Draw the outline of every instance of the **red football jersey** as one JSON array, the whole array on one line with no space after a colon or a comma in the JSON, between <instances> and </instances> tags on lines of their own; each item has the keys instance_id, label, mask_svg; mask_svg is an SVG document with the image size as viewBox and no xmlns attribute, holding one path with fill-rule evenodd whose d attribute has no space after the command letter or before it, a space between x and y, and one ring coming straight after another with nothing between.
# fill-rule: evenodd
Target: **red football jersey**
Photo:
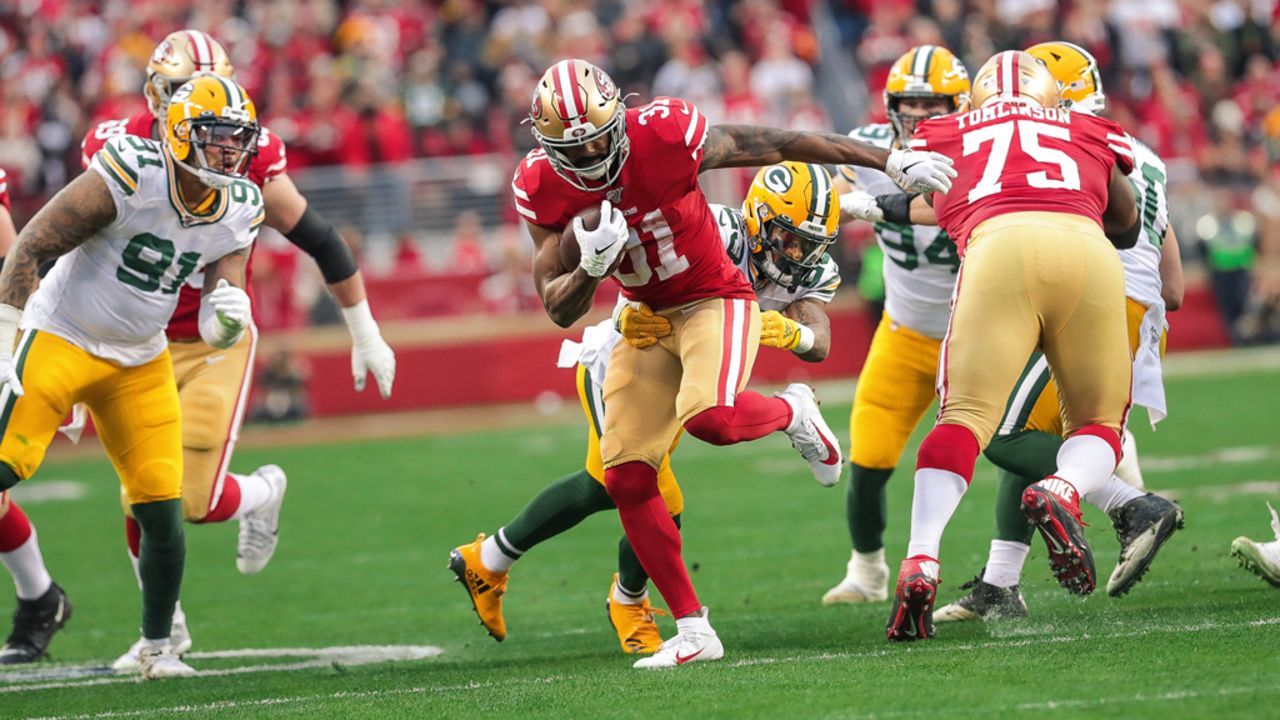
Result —
<instances>
[{"instance_id":1,"label":"red football jersey","mask_svg":"<svg viewBox=\"0 0 1280 720\"><path fill-rule=\"evenodd\" d=\"M958 176L948 194L935 193L932 198L939 225L949 233L962 253L973 229L986 219L1007 213L1031 211L1061 212L1087 216L1102 226L1102 215L1108 204L1108 186L1114 165L1127 176L1135 166L1130 138L1118 124L1104 118L1018 102L996 101L974 111L929 119L918 126L909 145L912 149L936 151L953 158Z\"/></svg>"},{"instance_id":2,"label":"red football jersey","mask_svg":"<svg viewBox=\"0 0 1280 720\"><path fill-rule=\"evenodd\" d=\"M561 232L576 214L607 199L623 212L632 231L622 263L613 277L619 282L623 296L660 309L710 297L755 298L751 287L725 254L717 225L697 180L709 123L691 102L662 96L647 105L626 110L625 123L630 152L617 181L610 188L590 192L578 190L556 174L543 150L532 150L517 167L513 182L516 210L530 223Z\"/></svg>"},{"instance_id":3,"label":"red football jersey","mask_svg":"<svg viewBox=\"0 0 1280 720\"><path fill-rule=\"evenodd\" d=\"M112 137L128 135L153 139L154 117L147 111L122 119L109 120L100 123L87 133L81 144L82 154L82 166L87 168L92 157ZM287 168L286 146L279 137L264 127L260 131L257 155L252 159L248 172L248 179L260 188L270 180L284 173ZM178 303L166 330L168 337L176 339L191 340L199 338L198 323L201 290L187 282L180 290ZM252 254L246 266L246 286L251 272ZM252 290L247 286L246 290L252 296Z\"/></svg>"},{"instance_id":4,"label":"red football jersey","mask_svg":"<svg viewBox=\"0 0 1280 720\"><path fill-rule=\"evenodd\" d=\"M11 210L11 205L8 187L8 179L6 171L2 168L0 168L0 204L7 210Z\"/></svg>"}]
</instances>

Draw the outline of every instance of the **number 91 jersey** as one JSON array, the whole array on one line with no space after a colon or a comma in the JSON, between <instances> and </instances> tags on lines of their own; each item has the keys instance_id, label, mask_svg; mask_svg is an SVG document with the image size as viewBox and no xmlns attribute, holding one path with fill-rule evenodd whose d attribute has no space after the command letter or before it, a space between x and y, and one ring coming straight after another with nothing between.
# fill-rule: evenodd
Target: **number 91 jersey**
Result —
<instances>
[{"instance_id":1,"label":"number 91 jersey","mask_svg":"<svg viewBox=\"0 0 1280 720\"><path fill-rule=\"evenodd\" d=\"M902 224L882 221L874 224L876 239L888 261L882 266L885 285L885 312L893 321L927 337L939 339L945 336L950 315L950 303L960 262L954 242L944 230L934 226ZM901 193L900 188L883 172L867 168L840 166L840 173L846 180L872 195ZM849 132L851 138L885 148L892 148L894 133L890 124L871 124Z\"/></svg>"},{"instance_id":2,"label":"number 91 jersey","mask_svg":"<svg viewBox=\"0 0 1280 720\"><path fill-rule=\"evenodd\" d=\"M28 302L21 327L43 330L59 336L94 355L127 366L139 366L158 356L167 347L164 331L178 301L178 293L189 276L207 263L252 244L265 217L260 190L247 180L237 180L216 194L211 205L200 213L186 212L178 195L176 166L157 142L130 136L109 139L88 165L109 189L117 212L114 221L60 259Z\"/></svg>"},{"instance_id":3,"label":"number 91 jersey","mask_svg":"<svg viewBox=\"0 0 1280 720\"><path fill-rule=\"evenodd\" d=\"M580 211L597 206L606 198L622 212L631 231L621 265L614 275L625 297L661 309L712 297L754 299L751 287L726 257L716 224L697 179L709 123L691 102L662 96L647 105L626 110L625 120L630 153L614 186L586 192L573 187L555 172L542 149L532 151L518 164L512 184L517 212L528 222L557 232L565 228Z\"/></svg>"}]
</instances>

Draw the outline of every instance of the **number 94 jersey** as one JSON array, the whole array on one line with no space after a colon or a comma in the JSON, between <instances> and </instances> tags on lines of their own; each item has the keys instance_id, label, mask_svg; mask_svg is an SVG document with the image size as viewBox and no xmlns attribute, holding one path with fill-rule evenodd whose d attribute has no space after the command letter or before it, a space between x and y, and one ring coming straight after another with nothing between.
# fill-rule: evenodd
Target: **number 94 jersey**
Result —
<instances>
[{"instance_id":1,"label":"number 94 jersey","mask_svg":"<svg viewBox=\"0 0 1280 720\"><path fill-rule=\"evenodd\" d=\"M941 339L946 334L950 313L950 301L955 285L960 262L954 243L946 232L937 227L893 223L881 221L874 224L876 238L887 260L883 266L886 296L885 312L893 321L927 337ZM840 173L846 180L872 195L900 193L900 189L885 173L867 168L840 166ZM855 129L848 134L852 138L884 148L892 147L894 134L890 124L872 124Z\"/></svg>"},{"instance_id":2,"label":"number 94 jersey","mask_svg":"<svg viewBox=\"0 0 1280 720\"><path fill-rule=\"evenodd\" d=\"M97 173L111 193L116 210L115 220L69 253L61 257L27 304L21 325L55 334L96 356L127 366L139 366L157 357L166 347L165 329L187 277L208 263L252 244L265 217L261 193L250 181L238 180L217 192L211 205L197 213L186 212L178 196L177 169L168 154L155 141L129 136L112 138L92 158L88 171Z\"/></svg>"}]
</instances>

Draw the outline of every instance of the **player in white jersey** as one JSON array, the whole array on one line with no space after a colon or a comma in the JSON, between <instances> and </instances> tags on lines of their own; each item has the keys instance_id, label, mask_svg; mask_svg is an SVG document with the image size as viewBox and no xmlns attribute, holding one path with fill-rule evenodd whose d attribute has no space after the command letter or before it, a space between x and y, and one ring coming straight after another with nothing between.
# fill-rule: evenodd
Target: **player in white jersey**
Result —
<instances>
[{"instance_id":1,"label":"player in white jersey","mask_svg":"<svg viewBox=\"0 0 1280 720\"><path fill-rule=\"evenodd\" d=\"M200 314L200 336L214 347L231 347L251 323L250 300L244 291L246 258L264 217L260 191L242 177L257 146L256 112L246 93L232 82L209 76L194 79L174 92L163 142L133 137L113 138L95 155L88 170L56 195L24 228L0 276L0 404L0 492L31 476L41 463L59 424L77 402L87 405L141 528L142 628L141 670L147 679L192 675L194 671L179 659L168 639L182 578L185 553L181 503L182 445L179 400L164 332L186 278L203 267L204 292ZM34 293L38 267L52 260L58 261ZM12 349L19 329L23 331L15 353Z\"/></svg>"},{"instance_id":2,"label":"player in white jersey","mask_svg":"<svg viewBox=\"0 0 1280 720\"><path fill-rule=\"evenodd\" d=\"M935 622L1026 616L1027 609L1018 587L1032 533L1019 506L1022 492L1030 484L1054 472L1058 448L1062 445L1062 424L1057 392L1042 353L1033 354L1008 403L1004 418L985 454L1000 470L995 532L986 567L966 586L971 592L934 613ZM1123 265L1130 346L1134 358L1132 401L1146 408L1153 426L1167 415L1160 365L1166 330L1165 312L1181 305L1183 286L1177 239L1168 221L1165 165L1149 147L1131 138L1136 167L1129 177L1140 205L1140 231L1135 247L1119 251ZM1113 478L1099 490L1084 494L1084 499L1110 515L1121 545L1119 561L1107 584L1108 595L1122 596L1139 581L1166 540L1182 525L1182 510L1157 494L1145 493L1133 436L1126 428L1124 435L1124 457ZM1065 107L1075 112L1100 113L1106 105L1094 58L1083 49L1067 42L1049 42L1026 50L1044 63L1059 82Z\"/></svg>"},{"instance_id":3,"label":"player in white jersey","mask_svg":"<svg viewBox=\"0 0 1280 720\"><path fill-rule=\"evenodd\" d=\"M888 521L885 488L916 425L933 401L938 352L950 318L950 303L960 262L953 240L937 226L912 224L907 213L910 200L882 173L873 170L841 168L841 185L842 203L847 216L874 221L877 241L884 254L885 309L857 384L851 418L850 479L846 496L846 518L853 546L845 578L824 595L823 604L882 601L888 598L889 569L884 557L883 535ZM918 122L926 118L967 109L970 79L962 63L946 48L928 45L913 48L894 63L883 96L891 122L854 129L849 136L884 147L905 148Z\"/></svg>"},{"instance_id":4,"label":"player in white jersey","mask_svg":"<svg viewBox=\"0 0 1280 720\"><path fill-rule=\"evenodd\" d=\"M837 265L826 253L838 230L838 200L829 174L821 166L803 163L785 163L760 169L742 209L710 204L727 255L754 287L762 312L761 344L791 350L804 361L820 362L830 349L830 326L824 309L841 283ZM533 547L567 530L593 514L616 507L606 491L599 441L603 426L602 392L613 347L623 339L637 347L650 347L671 332L670 323L643 305L619 304L612 319L587 328L580 342L564 341L558 365L577 368L577 390L589 428L585 468L548 485L509 523L487 538L482 532L476 541L453 550L449 565L466 587L482 626L499 642L507 635L501 600L507 589L509 567ZM624 535L619 545L619 565L606 600L610 619L624 653L655 653L663 642L653 616L666 612L652 606L647 593L648 577ZM678 525L683 506L682 492L671 469L670 456L679 441L678 435L659 468L658 483L666 508Z\"/></svg>"}]
</instances>

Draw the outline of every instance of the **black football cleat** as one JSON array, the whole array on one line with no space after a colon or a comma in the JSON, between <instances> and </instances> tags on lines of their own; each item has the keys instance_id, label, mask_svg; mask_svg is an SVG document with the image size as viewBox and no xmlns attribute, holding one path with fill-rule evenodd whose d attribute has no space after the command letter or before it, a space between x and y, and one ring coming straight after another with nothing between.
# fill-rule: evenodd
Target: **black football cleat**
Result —
<instances>
[{"instance_id":1,"label":"black football cleat","mask_svg":"<svg viewBox=\"0 0 1280 720\"><path fill-rule=\"evenodd\" d=\"M34 600L19 600L13 618L13 629L0 651L0 665L31 663L44 657L54 634L66 624L72 613L72 606L64 590L57 583L53 583L44 595Z\"/></svg>"},{"instance_id":2,"label":"black football cleat","mask_svg":"<svg viewBox=\"0 0 1280 720\"><path fill-rule=\"evenodd\" d=\"M970 590L967 594L936 611L933 617L936 622L959 622L977 620L983 621L1026 618L1029 612L1018 585L1007 588L998 587L984 581L981 571L976 577L961 586L961 590Z\"/></svg>"},{"instance_id":3,"label":"black football cleat","mask_svg":"<svg viewBox=\"0 0 1280 720\"><path fill-rule=\"evenodd\" d=\"M1121 549L1119 559L1107 585L1108 596L1119 597L1130 591L1146 572L1160 549L1173 533L1183 527L1183 510L1175 503L1158 495L1147 493L1110 512L1111 517Z\"/></svg>"}]
</instances>

